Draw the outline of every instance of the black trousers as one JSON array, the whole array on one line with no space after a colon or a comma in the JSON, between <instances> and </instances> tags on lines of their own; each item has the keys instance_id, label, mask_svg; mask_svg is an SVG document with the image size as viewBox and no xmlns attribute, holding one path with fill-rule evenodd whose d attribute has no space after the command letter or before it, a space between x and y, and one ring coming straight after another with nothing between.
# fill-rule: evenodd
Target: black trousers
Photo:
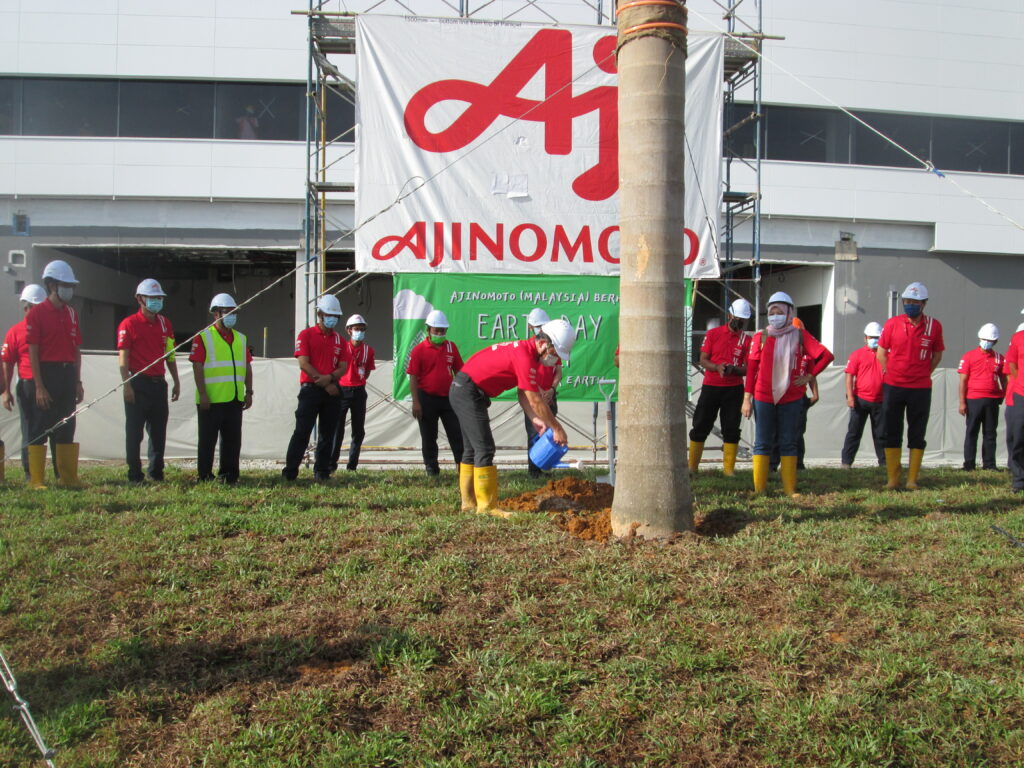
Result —
<instances>
[{"instance_id":1,"label":"black trousers","mask_svg":"<svg viewBox=\"0 0 1024 768\"><path fill-rule=\"evenodd\" d=\"M528 452L540 437L530 417L524 413L524 419L527 437L527 448ZM557 416L558 411L557 394L553 392L552 401L550 407L552 414ZM528 469L531 474L541 472L540 468L536 466L528 457Z\"/></svg>"},{"instance_id":2,"label":"black trousers","mask_svg":"<svg viewBox=\"0 0 1024 768\"><path fill-rule=\"evenodd\" d=\"M1001 398L967 398L966 431L964 446L964 469L975 469L979 431L982 431L982 464L984 469L996 470L996 449L998 420Z\"/></svg>"},{"instance_id":3,"label":"black trousers","mask_svg":"<svg viewBox=\"0 0 1024 768\"><path fill-rule=\"evenodd\" d=\"M468 375L460 371L454 378L450 389L449 400L458 418L463 438L463 450L462 463L471 464L476 467L488 467L494 464L495 445L490 426L488 411L491 403L490 399L472 380Z\"/></svg>"},{"instance_id":4,"label":"black trousers","mask_svg":"<svg viewBox=\"0 0 1024 768\"><path fill-rule=\"evenodd\" d=\"M422 455L426 472L436 475L439 471L437 440L439 419L443 426L456 464L462 463L463 454L463 440L459 420L448 397L433 395L420 390L418 395L422 413L419 422Z\"/></svg>"},{"instance_id":5,"label":"black trousers","mask_svg":"<svg viewBox=\"0 0 1024 768\"><path fill-rule=\"evenodd\" d=\"M75 409L77 396L77 372L74 363L41 362L40 369L42 381L52 400L49 409L40 409L37 404L32 410L32 420L29 426L30 445L44 445L47 439L44 434L64 418L73 413ZM56 445L73 443L77 419L72 418L51 433L48 437L54 474L59 477L56 459ZM36 395L33 387L33 400Z\"/></svg>"},{"instance_id":6,"label":"black trousers","mask_svg":"<svg viewBox=\"0 0 1024 768\"><path fill-rule=\"evenodd\" d=\"M126 461L129 481L141 481L143 477L140 455L140 446L144 430L148 437L148 477L155 480L163 479L166 432L169 410L167 396L167 384L165 378L142 375L133 379L131 384L134 395L134 403L124 402L125 418Z\"/></svg>"},{"instance_id":7,"label":"black trousers","mask_svg":"<svg viewBox=\"0 0 1024 768\"><path fill-rule=\"evenodd\" d=\"M285 467L281 472L286 479L293 479L297 477L300 464L304 456L314 426L318 426L318 438L315 451L314 476L325 478L330 475L331 454L340 411L341 398L336 395L331 395L324 389L312 384L303 384L300 388L297 408L295 412L295 429L288 444Z\"/></svg>"},{"instance_id":8,"label":"black trousers","mask_svg":"<svg viewBox=\"0 0 1024 768\"><path fill-rule=\"evenodd\" d=\"M799 469L804 469L805 445L805 434L807 426L807 419L808 411L811 406L809 397L805 395L802 400L802 407L798 418L797 427L797 464ZM780 462L780 447L778 439L778 433L776 433L776 439L772 446L769 463L770 471L774 472L778 469Z\"/></svg>"},{"instance_id":9,"label":"black trousers","mask_svg":"<svg viewBox=\"0 0 1024 768\"><path fill-rule=\"evenodd\" d=\"M15 394L19 410L19 416L22 439L21 458L26 478L29 474L28 459L28 445L31 438L31 426L35 417L34 412L36 408L34 382L30 379L19 379L15 389Z\"/></svg>"},{"instance_id":10,"label":"black trousers","mask_svg":"<svg viewBox=\"0 0 1024 768\"><path fill-rule=\"evenodd\" d=\"M213 480L212 470L215 451L219 437L220 443L220 459L218 476L225 482L232 484L239 479L239 462L242 434L243 403L238 401L223 403L212 403L207 411L197 407L198 419L198 440L197 463L199 480Z\"/></svg>"},{"instance_id":11,"label":"black trousers","mask_svg":"<svg viewBox=\"0 0 1024 768\"><path fill-rule=\"evenodd\" d=\"M1005 408L1005 420L1007 435L1008 463L1011 474L1012 488L1016 491L1024 491L1024 397L1014 394L1014 404Z\"/></svg>"},{"instance_id":12,"label":"black trousers","mask_svg":"<svg viewBox=\"0 0 1024 768\"><path fill-rule=\"evenodd\" d=\"M330 472L336 471L338 465L342 444L344 440L346 418L351 413L351 436L347 467L348 470L355 470L358 465L362 442L365 436L365 420L367 401L367 394L365 386L357 387L340 387L340 409L331 453Z\"/></svg>"},{"instance_id":13,"label":"black trousers","mask_svg":"<svg viewBox=\"0 0 1024 768\"><path fill-rule=\"evenodd\" d=\"M909 448L924 450L926 446L925 438L929 416L932 390L928 388L906 388L884 384L883 389L883 414L885 447L890 448L902 447L904 417L907 423L907 443Z\"/></svg>"},{"instance_id":14,"label":"black trousers","mask_svg":"<svg viewBox=\"0 0 1024 768\"><path fill-rule=\"evenodd\" d=\"M870 420L873 443L879 466L885 466L883 407L882 402L872 402L856 397L854 406L849 409L849 416L848 429L842 450L841 459L843 464L852 465L859 449L866 423Z\"/></svg>"},{"instance_id":15,"label":"black trousers","mask_svg":"<svg viewBox=\"0 0 1024 768\"><path fill-rule=\"evenodd\" d=\"M704 443L711 432L716 420L720 418L722 435L724 443L738 443L740 439L741 412L743 400L743 385L725 387L707 385L702 387L695 409L689 439L694 442Z\"/></svg>"}]
</instances>

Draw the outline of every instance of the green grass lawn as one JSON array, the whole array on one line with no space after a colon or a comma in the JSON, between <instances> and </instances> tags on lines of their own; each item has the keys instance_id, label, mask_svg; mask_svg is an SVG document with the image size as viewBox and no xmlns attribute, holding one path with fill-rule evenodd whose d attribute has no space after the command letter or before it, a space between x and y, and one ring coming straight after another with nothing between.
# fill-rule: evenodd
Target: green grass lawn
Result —
<instances>
[{"instance_id":1,"label":"green grass lawn","mask_svg":"<svg viewBox=\"0 0 1024 768\"><path fill-rule=\"evenodd\" d=\"M990 528L994 523L1024 539L1024 509L1004 474L925 469L921 492L882 493L882 470L811 470L800 475L802 499L751 495L749 470L731 479L705 472L693 484L702 531L728 535L686 535L668 545L584 542L567 537L542 513L503 520L458 513L454 474L435 484L417 472L347 473L331 486L283 485L271 473L251 474L236 488L196 484L172 468L166 484L128 487L119 468L86 469L87 490L30 492L16 482L0 492L0 642L60 766L400 766L1024 766L1024 551ZM0 717L0 766L41 764L22 724L10 710ZM523 472L502 473L504 496L536 487Z\"/></svg>"}]
</instances>

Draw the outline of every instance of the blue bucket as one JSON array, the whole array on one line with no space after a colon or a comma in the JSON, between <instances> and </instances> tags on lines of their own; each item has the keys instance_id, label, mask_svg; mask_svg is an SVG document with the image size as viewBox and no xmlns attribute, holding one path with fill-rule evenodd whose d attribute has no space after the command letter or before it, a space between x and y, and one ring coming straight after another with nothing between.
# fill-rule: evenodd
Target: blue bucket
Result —
<instances>
[{"instance_id":1,"label":"blue bucket","mask_svg":"<svg viewBox=\"0 0 1024 768\"><path fill-rule=\"evenodd\" d=\"M539 437L529 451L529 459L542 470L549 470L556 465L568 450L568 446L562 446L555 443L553 437L553 431L549 428Z\"/></svg>"}]
</instances>

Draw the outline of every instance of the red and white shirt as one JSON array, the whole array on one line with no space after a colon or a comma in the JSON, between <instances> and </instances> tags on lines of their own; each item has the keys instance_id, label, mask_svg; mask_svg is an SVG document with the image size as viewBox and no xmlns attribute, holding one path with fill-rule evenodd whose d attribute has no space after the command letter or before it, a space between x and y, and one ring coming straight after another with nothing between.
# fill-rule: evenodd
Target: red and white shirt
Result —
<instances>
[{"instance_id":1,"label":"red and white shirt","mask_svg":"<svg viewBox=\"0 0 1024 768\"><path fill-rule=\"evenodd\" d=\"M128 351L128 368L131 373L142 372L143 375L160 378L164 377L165 367L163 357L174 345L174 333L170 321L161 314L156 314L152 320L147 319L141 309L123 320L118 328L116 349ZM172 352L170 359L174 360ZM152 365L155 360L160 361Z\"/></svg>"},{"instance_id":2,"label":"red and white shirt","mask_svg":"<svg viewBox=\"0 0 1024 768\"><path fill-rule=\"evenodd\" d=\"M537 385L539 391L546 391L552 389L554 386L557 374L561 372L562 361L559 359L554 366L547 366L540 364L537 370Z\"/></svg>"},{"instance_id":3,"label":"red and white shirt","mask_svg":"<svg viewBox=\"0 0 1024 768\"><path fill-rule=\"evenodd\" d=\"M375 369L375 356L374 349L364 342L357 344L343 339L342 344L348 357L349 365L346 371L339 379L339 386L352 387L365 386L369 372Z\"/></svg>"},{"instance_id":4,"label":"red and white shirt","mask_svg":"<svg viewBox=\"0 0 1024 768\"><path fill-rule=\"evenodd\" d=\"M1024 331L1018 331L1012 336L1008 350L1004 359L1008 376L1011 362L1018 367L1018 376L1008 381L1006 401L1006 405L1010 406L1014 405L1014 396L1024 397L1024 376L1020 375L1024 366Z\"/></svg>"},{"instance_id":5,"label":"red and white shirt","mask_svg":"<svg viewBox=\"0 0 1024 768\"><path fill-rule=\"evenodd\" d=\"M75 361L78 349L82 343L81 335L77 313L70 305L66 304L58 308L48 299L32 307L26 317L26 343L30 345L38 345L39 362L51 362L70 363Z\"/></svg>"},{"instance_id":6,"label":"red and white shirt","mask_svg":"<svg viewBox=\"0 0 1024 768\"><path fill-rule=\"evenodd\" d=\"M794 383L795 379L806 374L816 376L834 360L834 355L809 333L804 329L800 329L802 350L795 355L794 365L790 375L790 387L776 404L772 389L774 361L775 336L766 336L762 344L763 331L753 337L747 364L747 371L745 383L745 393L751 393L756 400L780 405L801 399L806 393L807 385L799 386Z\"/></svg>"},{"instance_id":7,"label":"red and white shirt","mask_svg":"<svg viewBox=\"0 0 1024 768\"><path fill-rule=\"evenodd\" d=\"M10 328L6 335L0 355L2 362L10 364L16 364L19 378L24 381L33 379L26 336L26 320L21 321Z\"/></svg>"},{"instance_id":8,"label":"red and white shirt","mask_svg":"<svg viewBox=\"0 0 1024 768\"><path fill-rule=\"evenodd\" d=\"M726 324L707 331L700 350L707 354L713 364L722 365L742 366L746 364L751 346L751 337L743 332L733 332ZM743 385L744 380L742 375L724 376L714 371L704 370L703 386L733 387Z\"/></svg>"},{"instance_id":9,"label":"red and white shirt","mask_svg":"<svg viewBox=\"0 0 1024 768\"><path fill-rule=\"evenodd\" d=\"M853 388L855 397L871 403L880 403L883 399L882 378L881 367L874 349L864 346L852 353L845 369L845 373L855 377Z\"/></svg>"},{"instance_id":10,"label":"red and white shirt","mask_svg":"<svg viewBox=\"0 0 1024 768\"><path fill-rule=\"evenodd\" d=\"M890 318L885 324L879 342L879 347L887 351L887 364L882 383L905 388L932 388L931 374L933 355L945 350L941 323L932 317L923 315L916 325L905 314Z\"/></svg>"},{"instance_id":11,"label":"red and white shirt","mask_svg":"<svg viewBox=\"0 0 1024 768\"><path fill-rule=\"evenodd\" d=\"M540 365L535 339L527 340L499 343L483 349L474 354L465 364L462 369L488 397L495 397L508 390L514 388L535 392L539 391L537 380L537 370Z\"/></svg>"},{"instance_id":12,"label":"red and white shirt","mask_svg":"<svg viewBox=\"0 0 1024 768\"><path fill-rule=\"evenodd\" d=\"M331 373L338 368L340 362L349 360L347 353L347 348L338 332L327 329L321 330L319 323L300 331L296 340L294 356L299 357L305 356L316 371L322 375ZM315 383L315 380L304 371L300 369L300 383Z\"/></svg>"},{"instance_id":13,"label":"red and white shirt","mask_svg":"<svg viewBox=\"0 0 1024 768\"><path fill-rule=\"evenodd\" d=\"M1004 356L992 350L985 351L979 347L968 352L961 358L958 368L958 373L966 377L966 399L993 398L1002 399L1006 394L1001 381L1001 376L1005 373L1007 368Z\"/></svg>"},{"instance_id":14,"label":"red and white shirt","mask_svg":"<svg viewBox=\"0 0 1024 768\"><path fill-rule=\"evenodd\" d=\"M463 361L456 345L452 342L447 340L441 344L433 344L428 337L412 349L406 371L407 375L416 376L418 389L431 395L442 397L448 396L453 377L463 366Z\"/></svg>"}]
</instances>

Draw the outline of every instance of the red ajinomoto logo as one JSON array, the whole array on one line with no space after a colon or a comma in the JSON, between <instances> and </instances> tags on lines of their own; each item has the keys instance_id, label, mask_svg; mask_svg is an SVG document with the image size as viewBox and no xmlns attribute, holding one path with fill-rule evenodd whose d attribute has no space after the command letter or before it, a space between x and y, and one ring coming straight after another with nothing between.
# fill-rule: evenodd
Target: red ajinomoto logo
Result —
<instances>
[{"instance_id":1,"label":"red ajinomoto logo","mask_svg":"<svg viewBox=\"0 0 1024 768\"><path fill-rule=\"evenodd\" d=\"M617 95L615 86L600 86L573 96L572 34L569 30L546 29L538 32L494 79L489 85L463 80L441 80L423 87L409 100L404 117L406 131L415 144L423 150L440 153L461 149L476 139L500 116L542 123L544 127L545 151L552 155L569 155L572 150L572 124L574 118L594 112L599 113L598 163L575 179L571 187L579 197L592 201L605 200L614 194L618 186L617 145ZM450 126L436 133L425 127L425 116L433 106L446 101L466 102L469 106ZM616 73L614 53L617 38L608 36L600 39L593 47L593 59L602 72ZM544 73L545 99L540 101L521 98L518 94L542 69Z\"/></svg>"}]
</instances>

